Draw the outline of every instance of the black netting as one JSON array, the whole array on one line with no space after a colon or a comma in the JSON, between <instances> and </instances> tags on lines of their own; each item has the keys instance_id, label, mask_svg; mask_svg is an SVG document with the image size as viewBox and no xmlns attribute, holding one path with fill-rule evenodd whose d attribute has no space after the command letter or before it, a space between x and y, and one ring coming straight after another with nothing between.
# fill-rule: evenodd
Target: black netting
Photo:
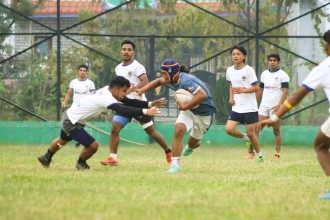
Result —
<instances>
[{"instance_id":1,"label":"black netting","mask_svg":"<svg viewBox=\"0 0 330 220\"><path fill-rule=\"evenodd\" d=\"M325 10L329 4L319 5L298 5L301 10L283 4L280 8L271 1L251 1L251 6L243 1L199 1L199 3L190 3L195 1L177 1L176 6L170 1L147 1L156 3L149 6L143 4L144 1L125 1L117 7L110 7L111 0L101 1L61 1L61 17L57 18L57 1L34 0L12 1L0 0L0 17L2 21L0 35L0 95L1 111L0 120L16 121L21 120L58 120L61 112L60 104L68 88L70 81L76 77L78 64L86 63L89 67L89 78L94 81L97 88L107 85L115 75L114 68L120 61L120 43L125 39L131 39L137 44L136 59L146 67L149 81L160 76L160 63L167 58L174 58L189 68L191 73L204 81L209 86L214 100L219 111L216 116L216 124L225 124L231 109L228 105L229 85L225 78L226 69L233 64L231 58L230 49L233 44L242 44L248 51L247 64L255 68L258 76L267 68L267 54L275 52L281 54L281 66L290 76L290 93L298 87L311 68L324 59L320 35L324 30L324 25L329 17ZM325 101L305 111L292 115L283 122L288 125L318 125L328 116L327 107L328 103ZM147 96L151 99L167 97L170 105L164 109L161 117L156 117L155 121L166 122L175 120L178 112L173 97L173 91L168 87L162 87L149 92ZM304 100L296 110L305 108L326 98L322 91L316 91ZM94 120L109 120L109 116L103 116ZM73 8L80 8L73 12Z\"/></svg>"}]
</instances>

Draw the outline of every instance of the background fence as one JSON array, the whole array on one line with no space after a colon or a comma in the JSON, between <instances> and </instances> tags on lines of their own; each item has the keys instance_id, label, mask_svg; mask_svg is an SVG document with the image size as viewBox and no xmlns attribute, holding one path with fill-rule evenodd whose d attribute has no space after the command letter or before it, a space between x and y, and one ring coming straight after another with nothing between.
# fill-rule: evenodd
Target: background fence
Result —
<instances>
[{"instance_id":1,"label":"background fence","mask_svg":"<svg viewBox=\"0 0 330 220\"><path fill-rule=\"evenodd\" d=\"M329 2L304 0L296 1L270 1L266 0L244 1L137 1L107 1L76 0L58 1L54 0L12 1L0 0L0 17L2 21L0 37L1 46L0 51L0 121L20 121L59 120L61 113L60 103L66 93L70 81L76 77L78 64L86 63L90 66L89 76L95 83L97 88L107 85L115 75L114 69L120 62L120 42L125 39L132 39L137 45L136 59L146 67L149 81L160 76L160 63L167 58L174 58L189 68L190 72L207 83L219 111L216 117L216 124L225 124L231 108L227 105L229 97L229 83L225 78L226 69L233 64L231 59L230 48L235 44L242 44L248 51L247 64L255 68L258 76L267 68L267 55L275 52L281 54L281 66L290 76L290 93L298 87L311 68L324 59L322 33L329 28ZM319 125L328 115L328 105L323 91L316 91L311 94L295 109L300 114L291 113L283 122L287 125ZM158 122L169 122L175 119L178 114L171 90L167 87L161 87L147 93L148 98L153 99L167 96L170 102L159 117L154 118ZM95 121L110 121L108 116L95 118ZM309 111L298 111L305 108Z\"/></svg>"}]
</instances>

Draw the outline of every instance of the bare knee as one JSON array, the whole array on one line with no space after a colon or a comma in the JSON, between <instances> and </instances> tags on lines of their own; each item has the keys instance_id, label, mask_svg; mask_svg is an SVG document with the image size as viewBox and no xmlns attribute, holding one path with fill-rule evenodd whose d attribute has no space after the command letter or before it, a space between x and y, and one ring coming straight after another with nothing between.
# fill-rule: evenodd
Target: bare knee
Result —
<instances>
[{"instance_id":1,"label":"bare knee","mask_svg":"<svg viewBox=\"0 0 330 220\"><path fill-rule=\"evenodd\" d=\"M226 126L226 133L229 135L233 136L234 132L234 129L231 128L227 128Z\"/></svg>"},{"instance_id":2,"label":"bare knee","mask_svg":"<svg viewBox=\"0 0 330 220\"><path fill-rule=\"evenodd\" d=\"M174 134L175 137L177 138L181 138L185 135L186 131L185 129L180 128L176 128Z\"/></svg>"},{"instance_id":3,"label":"bare knee","mask_svg":"<svg viewBox=\"0 0 330 220\"><path fill-rule=\"evenodd\" d=\"M91 150L93 153L97 152L99 145L97 141L95 141L88 147L90 151Z\"/></svg>"},{"instance_id":4,"label":"bare knee","mask_svg":"<svg viewBox=\"0 0 330 220\"><path fill-rule=\"evenodd\" d=\"M273 132L275 136L280 136L280 130L278 129L274 129Z\"/></svg>"},{"instance_id":5,"label":"bare knee","mask_svg":"<svg viewBox=\"0 0 330 220\"><path fill-rule=\"evenodd\" d=\"M157 135L157 131L154 127L153 125L151 126L150 126L144 129L147 134L152 137L158 136Z\"/></svg>"},{"instance_id":6,"label":"bare knee","mask_svg":"<svg viewBox=\"0 0 330 220\"><path fill-rule=\"evenodd\" d=\"M121 125L117 123L113 123L111 130L111 135L119 135L120 131L121 131L122 127Z\"/></svg>"}]
</instances>

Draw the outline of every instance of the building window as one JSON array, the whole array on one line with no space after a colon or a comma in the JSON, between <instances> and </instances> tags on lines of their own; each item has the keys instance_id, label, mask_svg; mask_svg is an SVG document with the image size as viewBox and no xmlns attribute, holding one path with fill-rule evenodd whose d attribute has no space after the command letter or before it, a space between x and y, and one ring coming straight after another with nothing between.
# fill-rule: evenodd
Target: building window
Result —
<instances>
[{"instance_id":1,"label":"building window","mask_svg":"<svg viewBox=\"0 0 330 220\"><path fill-rule=\"evenodd\" d=\"M44 59L49 57L49 54L52 48L52 39L50 39L40 44L35 47L35 53L39 59ZM34 42L37 43L43 40L48 37L42 36L35 36L34 38Z\"/></svg>"}]
</instances>

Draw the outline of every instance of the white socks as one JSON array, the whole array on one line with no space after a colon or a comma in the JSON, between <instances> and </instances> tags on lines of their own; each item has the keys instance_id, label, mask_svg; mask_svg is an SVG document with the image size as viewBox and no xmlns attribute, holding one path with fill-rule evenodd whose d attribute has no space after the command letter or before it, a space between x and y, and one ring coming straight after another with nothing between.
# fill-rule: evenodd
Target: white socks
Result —
<instances>
[{"instance_id":1,"label":"white socks","mask_svg":"<svg viewBox=\"0 0 330 220\"><path fill-rule=\"evenodd\" d=\"M115 158L113 159L117 160L117 154L111 153L110 152L110 157Z\"/></svg>"},{"instance_id":2,"label":"white socks","mask_svg":"<svg viewBox=\"0 0 330 220\"><path fill-rule=\"evenodd\" d=\"M180 157L171 157L172 161L172 164L179 165L180 161Z\"/></svg>"},{"instance_id":3,"label":"white socks","mask_svg":"<svg viewBox=\"0 0 330 220\"><path fill-rule=\"evenodd\" d=\"M248 134L242 133L244 135L242 139L246 141L250 141L249 137L246 135Z\"/></svg>"}]
</instances>

